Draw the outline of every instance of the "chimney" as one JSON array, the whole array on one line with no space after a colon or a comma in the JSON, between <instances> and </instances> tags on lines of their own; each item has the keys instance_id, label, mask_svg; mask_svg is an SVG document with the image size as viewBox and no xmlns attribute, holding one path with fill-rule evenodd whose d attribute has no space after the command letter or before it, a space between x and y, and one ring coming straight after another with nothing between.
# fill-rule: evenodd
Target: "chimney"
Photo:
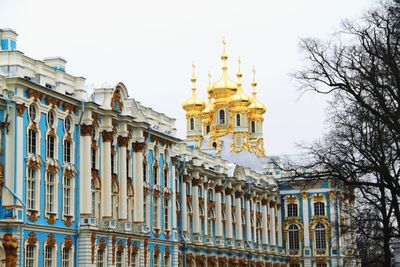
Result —
<instances>
[{"instance_id":1,"label":"chimney","mask_svg":"<svg viewBox=\"0 0 400 267\"><path fill-rule=\"evenodd\" d=\"M45 64L57 70L61 70L61 71L65 72L65 67L67 62L64 58L58 57L48 57L50 58L46 58L43 60Z\"/></svg>"},{"instance_id":2,"label":"chimney","mask_svg":"<svg viewBox=\"0 0 400 267\"><path fill-rule=\"evenodd\" d=\"M0 51L13 51L17 49L16 47L17 43L17 38L18 34L13 30L8 28L3 28L5 29L0 29Z\"/></svg>"}]
</instances>

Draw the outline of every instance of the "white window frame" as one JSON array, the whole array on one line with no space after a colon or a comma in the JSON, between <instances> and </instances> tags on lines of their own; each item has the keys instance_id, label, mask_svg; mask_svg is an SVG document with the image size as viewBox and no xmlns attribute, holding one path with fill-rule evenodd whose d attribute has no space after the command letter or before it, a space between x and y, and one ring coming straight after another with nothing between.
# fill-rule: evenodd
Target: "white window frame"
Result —
<instances>
[{"instance_id":1,"label":"white window frame","mask_svg":"<svg viewBox=\"0 0 400 267\"><path fill-rule=\"evenodd\" d=\"M70 217L74 217L74 197L75 179L72 177L70 177L62 176L63 181L62 182L63 189L62 192L63 196L62 203L63 213L63 217L70 216ZM66 211L66 196L65 194L67 189L69 189L70 193L69 199L70 207L69 206L70 211L68 214ZM70 181L70 185L67 187L66 183L66 179Z\"/></svg>"},{"instance_id":2,"label":"white window frame","mask_svg":"<svg viewBox=\"0 0 400 267\"><path fill-rule=\"evenodd\" d=\"M34 267L38 266L39 250L38 246L37 244L33 245L28 244L27 240L25 243L24 260L24 266L29 267L31 266ZM33 249L32 253L32 257L28 259L32 261L31 263L33 264L28 264L27 262L28 258L27 256L28 250L28 246L31 246Z\"/></svg>"},{"instance_id":3,"label":"white window frame","mask_svg":"<svg viewBox=\"0 0 400 267\"><path fill-rule=\"evenodd\" d=\"M74 265L74 248L72 245L71 248L64 247L64 243L61 248L61 267L73 267ZM64 249L68 249L69 251L69 258L68 260L69 264L67 265L65 265L64 253Z\"/></svg>"},{"instance_id":4,"label":"white window frame","mask_svg":"<svg viewBox=\"0 0 400 267\"><path fill-rule=\"evenodd\" d=\"M58 266L57 263L57 247L56 243L54 246L49 246L46 244L44 244L43 257L43 266L46 267L53 267ZM46 257L48 256L47 252L48 253L47 249L51 248L52 249L51 256L51 261L48 265L46 261L50 260Z\"/></svg>"},{"instance_id":5,"label":"white window frame","mask_svg":"<svg viewBox=\"0 0 400 267\"><path fill-rule=\"evenodd\" d=\"M170 230L171 227L170 222L170 199L164 198L163 209L163 215L164 219L163 222L164 230Z\"/></svg>"},{"instance_id":6,"label":"white window frame","mask_svg":"<svg viewBox=\"0 0 400 267\"><path fill-rule=\"evenodd\" d=\"M160 212L160 206L159 204L160 200L161 199L154 196L153 195L152 216L152 228L155 229L159 229L160 227L160 222L159 218Z\"/></svg>"},{"instance_id":7,"label":"white window frame","mask_svg":"<svg viewBox=\"0 0 400 267\"><path fill-rule=\"evenodd\" d=\"M45 206L46 214L57 214L58 204L58 175L47 172L45 172L45 178L46 176L45 183ZM49 187L53 187L53 197L51 194L51 192L49 192ZM54 179L53 182L49 183L49 177L51 177L51 175ZM51 196L52 198L53 203L49 203ZM50 209L50 205L52 205L52 209Z\"/></svg>"},{"instance_id":8,"label":"white window frame","mask_svg":"<svg viewBox=\"0 0 400 267\"><path fill-rule=\"evenodd\" d=\"M96 258L96 267L106 267L107 265L107 251L106 249L102 250L101 251L98 247L97 249ZM102 259L101 264L103 265L99 265L99 252L103 253L102 254Z\"/></svg>"}]
</instances>

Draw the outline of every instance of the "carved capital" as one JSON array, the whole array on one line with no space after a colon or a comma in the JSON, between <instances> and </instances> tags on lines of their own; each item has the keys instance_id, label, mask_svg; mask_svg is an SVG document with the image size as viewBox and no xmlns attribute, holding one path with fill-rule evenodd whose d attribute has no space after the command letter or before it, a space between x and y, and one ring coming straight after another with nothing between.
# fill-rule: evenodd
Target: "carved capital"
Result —
<instances>
[{"instance_id":1,"label":"carved capital","mask_svg":"<svg viewBox=\"0 0 400 267\"><path fill-rule=\"evenodd\" d=\"M223 192L224 188L224 186L222 185L216 185L215 187L215 191L216 193L220 193Z\"/></svg>"},{"instance_id":2,"label":"carved capital","mask_svg":"<svg viewBox=\"0 0 400 267\"><path fill-rule=\"evenodd\" d=\"M232 194L234 189L232 188L226 188L225 191L226 196L227 195L231 195Z\"/></svg>"},{"instance_id":3,"label":"carved capital","mask_svg":"<svg viewBox=\"0 0 400 267\"><path fill-rule=\"evenodd\" d=\"M121 147L127 147L128 145L128 137L118 136L118 140L116 141L118 141L118 145Z\"/></svg>"},{"instance_id":4,"label":"carved capital","mask_svg":"<svg viewBox=\"0 0 400 267\"><path fill-rule=\"evenodd\" d=\"M307 199L309 195L308 192L303 192L301 193L303 198L303 199Z\"/></svg>"},{"instance_id":5,"label":"carved capital","mask_svg":"<svg viewBox=\"0 0 400 267\"><path fill-rule=\"evenodd\" d=\"M236 191L235 194L236 199L237 198L241 198L242 197L244 193L241 191Z\"/></svg>"},{"instance_id":6,"label":"carved capital","mask_svg":"<svg viewBox=\"0 0 400 267\"><path fill-rule=\"evenodd\" d=\"M22 117L24 112L26 108L25 104L16 104L17 116Z\"/></svg>"},{"instance_id":7,"label":"carved capital","mask_svg":"<svg viewBox=\"0 0 400 267\"><path fill-rule=\"evenodd\" d=\"M268 199L262 199L261 201L262 205L268 205Z\"/></svg>"},{"instance_id":8,"label":"carved capital","mask_svg":"<svg viewBox=\"0 0 400 267\"><path fill-rule=\"evenodd\" d=\"M134 142L132 143L132 147L134 151L135 152L139 152L143 151L144 147L145 147L145 143L143 142Z\"/></svg>"},{"instance_id":9,"label":"carved capital","mask_svg":"<svg viewBox=\"0 0 400 267\"><path fill-rule=\"evenodd\" d=\"M93 125L89 125L83 124L81 125L80 126L80 132L81 136L91 136L94 130L94 126Z\"/></svg>"},{"instance_id":10,"label":"carved capital","mask_svg":"<svg viewBox=\"0 0 400 267\"><path fill-rule=\"evenodd\" d=\"M112 131L107 131L105 129L102 133L102 136L103 142L111 142L113 140L114 132Z\"/></svg>"},{"instance_id":11,"label":"carved capital","mask_svg":"<svg viewBox=\"0 0 400 267\"><path fill-rule=\"evenodd\" d=\"M199 185L201 181L200 179L196 179L196 178L192 180L192 186L199 186Z\"/></svg>"}]
</instances>

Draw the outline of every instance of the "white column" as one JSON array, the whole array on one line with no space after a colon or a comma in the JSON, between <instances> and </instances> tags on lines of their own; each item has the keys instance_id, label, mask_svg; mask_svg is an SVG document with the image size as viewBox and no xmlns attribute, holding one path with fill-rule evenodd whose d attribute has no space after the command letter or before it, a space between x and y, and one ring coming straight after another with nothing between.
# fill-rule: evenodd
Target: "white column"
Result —
<instances>
[{"instance_id":1,"label":"white column","mask_svg":"<svg viewBox=\"0 0 400 267\"><path fill-rule=\"evenodd\" d=\"M177 162L177 158L175 157L173 157L171 158L172 162L171 168L172 176L172 186L171 191L172 189L172 196L171 201L172 201L171 205L172 209L171 215L172 221L172 229L177 229L177 225L176 206L176 175L176 171L175 167Z\"/></svg>"},{"instance_id":2,"label":"white column","mask_svg":"<svg viewBox=\"0 0 400 267\"><path fill-rule=\"evenodd\" d=\"M182 189L181 196L182 200L181 215L182 228L183 232L188 232L187 211L187 195L186 182L189 178L190 179L188 175L185 175L182 184Z\"/></svg>"},{"instance_id":3,"label":"white column","mask_svg":"<svg viewBox=\"0 0 400 267\"><path fill-rule=\"evenodd\" d=\"M80 182L80 214L84 216L91 215L92 210L91 203L92 205L91 196L91 138L93 130L93 125L89 125L81 124L80 127L80 177L79 176Z\"/></svg>"},{"instance_id":4,"label":"white column","mask_svg":"<svg viewBox=\"0 0 400 267\"><path fill-rule=\"evenodd\" d=\"M216 213L216 237L221 237L223 236L222 219L222 204L221 193L223 189L223 186L221 185L217 185L215 186L216 198L216 209L215 207Z\"/></svg>"},{"instance_id":5,"label":"white column","mask_svg":"<svg viewBox=\"0 0 400 267\"><path fill-rule=\"evenodd\" d=\"M136 142L132 145L134 152L134 173L133 177L134 181L134 223L144 223L143 210L144 205L143 200L144 197L143 192L143 155L144 143L140 142Z\"/></svg>"},{"instance_id":6,"label":"white column","mask_svg":"<svg viewBox=\"0 0 400 267\"><path fill-rule=\"evenodd\" d=\"M266 247L269 243L268 230L268 211L267 209L268 201L267 199L263 199L262 202L262 233L263 243Z\"/></svg>"},{"instance_id":7,"label":"white column","mask_svg":"<svg viewBox=\"0 0 400 267\"><path fill-rule=\"evenodd\" d=\"M118 219L121 220L128 220L127 213L127 163L127 157L126 152L127 154L128 137L119 136L118 138L119 152L119 168L118 172L119 180L119 215Z\"/></svg>"},{"instance_id":8,"label":"white column","mask_svg":"<svg viewBox=\"0 0 400 267\"><path fill-rule=\"evenodd\" d=\"M277 227L278 233L278 247L280 247L281 248L283 244L282 241L282 220L281 205L279 204L276 205L277 209L276 211L277 213L277 219L278 223Z\"/></svg>"},{"instance_id":9,"label":"white column","mask_svg":"<svg viewBox=\"0 0 400 267\"><path fill-rule=\"evenodd\" d=\"M336 235L337 231L336 226L336 221L338 220L337 215L336 208L337 208L335 196L335 192L334 191L330 191L329 193L330 199L330 210L331 228L331 239L332 249L337 249L337 240Z\"/></svg>"},{"instance_id":10,"label":"white column","mask_svg":"<svg viewBox=\"0 0 400 267\"><path fill-rule=\"evenodd\" d=\"M251 225L251 218L250 201L250 197L251 197L248 193L245 197L246 203L246 219L246 234L247 236L246 241L248 242L252 242Z\"/></svg>"},{"instance_id":11,"label":"white column","mask_svg":"<svg viewBox=\"0 0 400 267\"><path fill-rule=\"evenodd\" d=\"M226 225L226 237L229 241L230 240L233 238L232 219L232 195L233 189L229 188L228 187L225 191L226 203L226 220L227 218Z\"/></svg>"},{"instance_id":12,"label":"white column","mask_svg":"<svg viewBox=\"0 0 400 267\"><path fill-rule=\"evenodd\" d=\"M24 153L23 141L26 135L26 130L23 126L23 115L24 105L16 104L17 108L16 127L15 131L16 141L16 160L15 164L16 178L15 193L22 201L23 197L23 185L25 178L23 175L23 169L24 171L23 164L24 160L23 157ZM15 204L17 206L22 206L18 200ZM22 108L22 111L18 108ZM9 155L7 150L7 156Z\"/></svg>"},{"instance_id":13,"label":"white column","mask_svg":"<svg viewBox=\"0 0 400 267\"><path fill-rule=\"evenodd\" d=\"M112 185L111 162L111 158L110 160L111 152L111 141L113 137L113 131L103 131L102 136L102 167L101 171L102 183L102 202L103 218L109 219L112 215L112 206L111 208L112 200Z\"/></svg>"},{"instance_id":14,"label":"white column","mask_svg":"<svg viewBox=\"0 0 400 267\"><path fill-rule=\"evenodd\" d=\"M309 224L309 220L308 203L308 193L306 192L302 192L302 197L303 215L304 233L304 243L305 249L309 248L310 246Z\"/></svg>"},{"instance_id":15,"label":"white column","mask_svg":"<svg viewBox=\"0 0 400 267\"><path fill-rule=\"evenodd\" d=\"M193 210L193 233L197 235L201 234L200 233L200 223L199 204L199 189L198 191L200 180L198 177L198 173L195 173L194 176L195 176L193 180L192 181L192 190Z\"/></svg>"},{"instance_id":16,"label":"white column","mask_svg":"<svg viewBox=\"0 0 400 267\"><path fill-rule=\"evenodd\" d=\"M208 183L204 183L204 214L205 212L204 221L204 235L209 236L208 223L207 224L208 220Z\"/></svg>"},{"instance_id":17,"label":"white column","mask_svg":"<svg viewBox=\"0 0 400 267\"><path fill-rule=\"evenodd\" d=\"M271 201L270 204L270 217L271 235L271 245L272 247L276 247L276 233L275 216L275 205L276 203Z\"/></svg>"},{"instance_id":18,"label":"white column","mask_svg":"<svg viewBox=\"0 0 400 267\"><path fill-rule=\"evenodd\" d=\"M237 220L236 227L236 239L237 241L241 241L243 240L242 225L242 214L241 199L242 195L243 197L243 192L237 191L235 192L236 204L236 211L235 209L236 215L236 222Z\"/></svg>"},{"instance_id":19,"label":"white column","mask_svg":"<svg viewBox=\"0 0 400 267\"><path fill-rule=\"evenodd\" d=\"M15 191L14 186L15 186L14 179L14 173L16 169L14 159L16 151L15 152L16 147L15 140L16 134L15 130L16 126L14 119L15 113L15 109L10 109L10 114L8 119L10 124L5 128L1 130L5 132L5 151L2 152L6 155L5 157L4 174L3 181L7 187L14 191ZM3 207L12 207L16 204L15 200L13 196L8 190L3 187L2 203ZM36 147L39 154L40 152L40 147ZM41 171L39 169L37 172Z\"/></svg>"}]
</instances>

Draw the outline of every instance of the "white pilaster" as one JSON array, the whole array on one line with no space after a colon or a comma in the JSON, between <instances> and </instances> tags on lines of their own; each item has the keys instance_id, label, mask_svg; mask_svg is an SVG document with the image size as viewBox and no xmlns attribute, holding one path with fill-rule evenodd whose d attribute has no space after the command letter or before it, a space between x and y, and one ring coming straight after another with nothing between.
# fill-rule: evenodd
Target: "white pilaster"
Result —
<instances>
[{"instance_id":1,"label":"white pilaster","mask_svg":"<svg viewBox=\"0 0 400 267\"><path fill-rule=\"evenodd\" d=\"M199 185L200 179L199 181L198 173L194 173L194 178L192 181L192 191L193 211L193 234L198 235L200 234L200 225L199 206Z\"/></svg>"},{"instance_id":2,"label":"white pilaster","mask_svg":"<svg viewBox=\"0 0 400 267\"><path fill-rule=\"evenodd\" d=\"M241 198L243 194L243 193L239 191L237 191L236 193L235 191L236 205L236 211L235 209L236 217L236 222L237 220L236 227L236 239L237 241L241 241L243 240L242 225L243 224L242 219L242 215Z\"/></svg>"},{"instance_id":3,"label":"white pilaster","mask_svg":"<svg viewBox=\"0 0 400 267\"><path fill-rule=\"evenodd\" d=\"M184 178L182 184L182 190L181 194L182 202L181 213L181 217L182 225L181 225L183 232L188 232L188 228L187 213L187 195L186 190L187 192L186 185L186 179L189 179L189 176L184 176Z\"/></svg>"},{"instance_id":4,"label":"white pilaster","mask_svg":"<svg viewBox=\"0 0 400 267\"><path fill-rule=\"evenodd\" d=\"M262 233L263 243L264 245L268 245L269 244L268 229L268 213L267 209L268 201L265 199L263 199L262 202Z\"/></svg>"},{"instance_id":5,"label":"white pilaster","mask_svg":"<svg viewBox=\"0 0 400 267\"><path fill-rule=\"evenodd\" d=\"M119 180L119 215L118 219L121 220L126 220L128 219L127 214L127 157L126 153L127 153L128 138L126 137L119 136L118 138L119 150L119 168L118 172Z\"/></svg>"},{"instance_id":6,"label":"white pilaster","mask_svg":"<svg viewBox=\"0 0 400 267\"><path fill-rule=\"evenodd\" d=\"M92 205L91 196L91 161L90 163L91 157L91 138L93 129L93 125L88 125L82 124L80 129L80 191L80 214L83 216L87 216L91 215L92 210L91 203Z\"/></svg>"},{"instance_id":7,"label":"white pilaster","mask_svg":"<svg viewBox=\"0 0 400 267\"><path fill-rule=\"evenodd\" d=\"M270 217L271 235L271 245L272 247L276 247L276 235L275 212L276 206L275 208L276 203L274 202L270 202Z\"/></svg>"},{"instance_id":8,"label":"white pilaster","mask_svg":"<svg viewBox=\"0 0 400 267\"><path fill-rule=\"evenodd\" d=\"M216 198L216 209L215 207L216 213L216 237L219 238L223 237L222 217L222 200L221 195L223 188L223 186L218 184L215 186Z\"/></svg>"},{"instance_id":9,"label":"white pilaster","mask_svg":"<svg viewBox=\"0 0 400 267\"><path fill-rule=\"evenodd\" d=\"M102 202L103 218L111 218L112 214L111 212L112 210L111 204L112 202L112 185L111 162L111 158L110 160L111 152L111 141L113 136L113 132L103 131L102 136L102 144L101 148L102 150L102 167L101 171L102 183Z\"/></svg>"},{"instance_id":10,"label":"white pilaster","mask_svg":"<svg viewBox=\"0 0 400 267\"><path fill-rule=\"evenodd\" d=\"M309 216L308 207L309 203L308 194L307 192L303 192L302 195L303 217L304 231L304 249L309 249L310 245L310 241L309 224Z\"/></svg>"},{"instance_id":11,"label":"white pilaster","mask_svg":"<svg viewBox=\"0 0 400 267\"><path fill-rule=\"evenodd\" d=\"M246 236L246 241L250 243L251 241L252 243L251 223L251 218L250 201L250 196L248 195L246 195L246 232L247 238Z\"/></svg>"},{"instance_id":12,"label":"white pilaster","mask_svg":"<svg viewBox=\"0 0 400 267\"><path fill-rule=\"evenodd\" d=\"M229 241L230 240L233 238L232 219L232 195L233 189L229 188L225 190L226 194L226 233L226 237Z\"/></svg>"},{"instance_id":13,"label":"white pilaster","mask_svg":"<svg viewBox=\"0 0 400 267\"><path fill-rule=\"evenodd\" d=\"M140 142L133 143L134 157L134 178L133 176L134 182L134 223L144 223L144 216L143 209L144 205L143 201L144 197L143 192L143 155L144 143Z\"/></svg>"}]
</instances>

